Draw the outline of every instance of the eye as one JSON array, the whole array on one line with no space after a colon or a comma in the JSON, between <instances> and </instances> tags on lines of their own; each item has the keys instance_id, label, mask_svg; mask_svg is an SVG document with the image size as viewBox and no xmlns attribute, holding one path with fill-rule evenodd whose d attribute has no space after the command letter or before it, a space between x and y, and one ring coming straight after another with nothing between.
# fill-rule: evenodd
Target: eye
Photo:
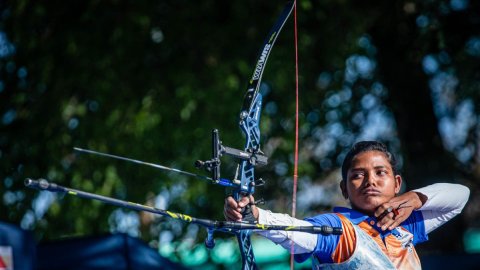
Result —
<instances>
[{"instance_id":1,"label":"eye","mask_svg":"<svg viewBox=\"0 0 480 270\"><path fill-rule=\"evenodd\" d=\"M355 180L355 179L359 179L363 178L364 174L363 172L354 172L352 173L351 174L350 179Z\"/></svg>"},{"instance_id":2,"label":"eye","mask_svg":"<svg viewBox=\"0 0 480 270\"><path fill-rule=\"evenodd\" d=\"M378 170L377 173L377 175L381 176L385 176L388 175L388 171L386 170Z\"/></svg>"}]
</instances>

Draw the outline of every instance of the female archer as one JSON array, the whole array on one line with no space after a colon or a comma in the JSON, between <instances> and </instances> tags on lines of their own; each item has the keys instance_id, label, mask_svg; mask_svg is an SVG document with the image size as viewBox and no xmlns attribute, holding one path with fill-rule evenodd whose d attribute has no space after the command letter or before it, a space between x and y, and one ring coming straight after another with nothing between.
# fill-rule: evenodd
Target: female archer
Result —
<instances>
[{"instance_id":1,"label":"female archer","mask_svg":"<svg viewBox=\"0 0 480 270\"><path fill-rule=\"evenodd\" d=\"M397 171L395 158L382 143L374 141L363 141L355 144L345 157L342 167L342 178L340 185L343 196L350 201L351 208L334 208L334 213L322 214L301 220L293 218L285 214L273 213L251 205L253 214L257 222L261 224L277 225L292 224L298 226L323 226L342 227L343 235L320 235L301 232L273 231L262 231L258 233L289 250L293 249L296 261L301 262L312 256L313 269L422 269L414 245L428 240L428 234L461 212L467 201L470 193L467 187L458 184L438 183L398 195L403 181ZM251 195L237 202L230 196L225 201L224 214L227 219L233 221L241 221L243 208L255 200Z\"/></svg>"}]
</instances>

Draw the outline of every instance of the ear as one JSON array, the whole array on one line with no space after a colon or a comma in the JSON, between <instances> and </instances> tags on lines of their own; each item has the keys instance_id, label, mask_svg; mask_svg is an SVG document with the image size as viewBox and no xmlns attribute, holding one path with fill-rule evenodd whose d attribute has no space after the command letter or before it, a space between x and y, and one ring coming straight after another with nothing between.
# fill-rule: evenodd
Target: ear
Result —
<instances>
[{"instance_id":1,"label":"ear","mask_svg":"<svg viewBox=\"0 0 480 270\"><path fill-rule=\"evenodd\" d=\"M402 185L402 181L403 181L401 176L400 175L396 175L395 178L395 194L398 194L400 191Z\"/></svg>"},{"instance_id":2,"label":"ear","mask_svg":"<svg viewBox=\"0 0 480 270\"><path fill-rule=\"evenodd\" d=\"M345 199L348 199L348 193L346 188L346 184L344 180L341 180L339 186L340 184L340 187L342 194Z\"/></svg>"}]
</instances>

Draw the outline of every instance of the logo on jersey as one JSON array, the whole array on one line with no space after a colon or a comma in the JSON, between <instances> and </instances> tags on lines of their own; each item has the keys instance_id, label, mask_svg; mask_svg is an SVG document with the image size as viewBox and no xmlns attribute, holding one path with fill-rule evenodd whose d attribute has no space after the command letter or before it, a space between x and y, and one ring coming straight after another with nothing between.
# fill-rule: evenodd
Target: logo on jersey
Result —
<instances>
[{"instance_id":1,"label":"logo on jersey","mask_svg":"<svg viewBox=\"0 0 480 270\"><path fill-rule=\"evenodd\" d=\"M410 254L413 250L413 234L412 234L409 232L398 227L391 231L392 235L400 242L403 249L408 249L408 251Z\"/></svg>"}]
</instances>

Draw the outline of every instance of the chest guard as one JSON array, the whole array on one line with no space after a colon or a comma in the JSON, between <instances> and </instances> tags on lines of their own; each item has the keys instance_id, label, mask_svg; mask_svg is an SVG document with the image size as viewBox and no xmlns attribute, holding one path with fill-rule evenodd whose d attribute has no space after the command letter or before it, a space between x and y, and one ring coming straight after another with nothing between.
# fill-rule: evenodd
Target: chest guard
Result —
<instances>
[{"instance_id":1,"label":"chest guard","mask_svg":"<svg viewBox=\"0 0 480 270\"><path fill-rule=\"evenodd\" d=\"M396 268L386 255L382 251L376 242L365 232L356 225L353 225L356 236L356 242L355 251L349 259L340 263L320 263L317 258L313 255L313 269L320 270L320 269L337 270L370 270L374 269L391 270L395 270Z\"/></svg>"}]
</instances>

